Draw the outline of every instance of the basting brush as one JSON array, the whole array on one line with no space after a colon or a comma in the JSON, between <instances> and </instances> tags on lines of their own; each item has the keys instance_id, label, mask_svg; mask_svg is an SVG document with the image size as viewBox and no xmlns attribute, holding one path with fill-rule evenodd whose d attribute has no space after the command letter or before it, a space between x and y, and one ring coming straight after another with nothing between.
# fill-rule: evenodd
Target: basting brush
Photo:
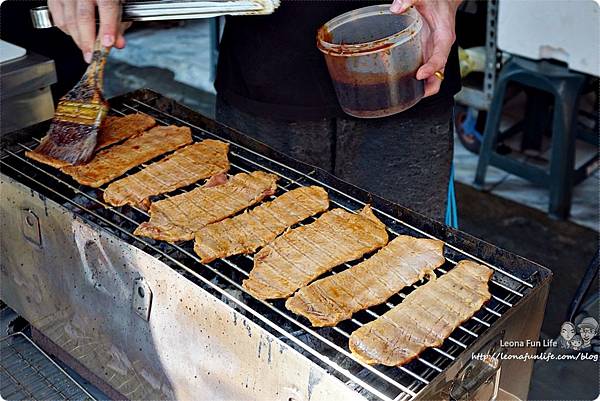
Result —
<instances>
[{"instance_id":1,"label":"basting brush","mask_svg":"<svg viewBox=\"0 0 600 401\"><path fill-rule=\"evenodd\" d=\"M98 38L94 45L94 50L91 62L81 80L64 96L60 99L48 133L41 141L35 152L73 164L79 164L87 162L92 158L97 142L98 130L108 111L108 104L104 98L102 93L104 66L110 49L101 45Z\"/></svg>"}]
</instances>

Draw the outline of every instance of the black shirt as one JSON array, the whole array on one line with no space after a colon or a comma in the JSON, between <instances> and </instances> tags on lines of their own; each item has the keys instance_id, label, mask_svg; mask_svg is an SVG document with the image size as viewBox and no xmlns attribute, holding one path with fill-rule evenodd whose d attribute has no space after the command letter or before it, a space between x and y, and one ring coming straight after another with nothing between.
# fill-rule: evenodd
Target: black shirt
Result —
<instances>
[{"instance_id":1,"label":"black shirt","mask_svg":"<svg viewBox=\"0 0 600 401\"><path fill-rule=\"evenodd\" d=\"M220 95L230 104L245 112L270 118L290 120L311 120L344 115L338 103L323 55L316 46L316 33L323 24L344 12L381 2L363 1L329 0L313 1L283 0L279 8L272 15L227 17L220 48L215 87ZM452 49L445 70L445 77L439 94L422 102L431 101L435 98L452 96L460 90L460 77L456 44Z\"/></svg>"}]
</instances>

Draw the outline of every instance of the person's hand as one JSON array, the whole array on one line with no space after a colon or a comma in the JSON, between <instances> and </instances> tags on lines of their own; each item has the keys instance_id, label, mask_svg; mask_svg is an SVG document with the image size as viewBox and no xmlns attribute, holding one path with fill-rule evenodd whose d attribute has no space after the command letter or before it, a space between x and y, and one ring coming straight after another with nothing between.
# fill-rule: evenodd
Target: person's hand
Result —
<instances>
[{"instance_id":1,"label":"person's hand","mask_svg":"<svg viewBox=\"0 0 600 401\"><path fill-rule=\"evenodd\" d=\"M424 21L423 32L423 54L425 63L417 71L416 78L420 80L425 80L425 97L438 93L442 81L434 75L436 71L443 72L452 46L455 40L455 18L456 12L461 0L394 0L390 8L391 13L399 14L403 12L411 6L415 7L423 17Z\"/></svg>"},{"instance_id":2,"label":"person's hand","mask_svg":"<svg viewBox=\"0 0 600 401\"><path fill-rule=\"evenodd\" d=\"M81 50L85 59L88 63L91 61L94 44L96 37L96 8L97 6L100 23L98 33L101 44L106 47L114 46L122 49L125 45L124 31L131 23L120 23L121 15L121 5L119 0L48 0L48 5L55 25L68 35L70 35Z\"/></svg>"}]
</instances>

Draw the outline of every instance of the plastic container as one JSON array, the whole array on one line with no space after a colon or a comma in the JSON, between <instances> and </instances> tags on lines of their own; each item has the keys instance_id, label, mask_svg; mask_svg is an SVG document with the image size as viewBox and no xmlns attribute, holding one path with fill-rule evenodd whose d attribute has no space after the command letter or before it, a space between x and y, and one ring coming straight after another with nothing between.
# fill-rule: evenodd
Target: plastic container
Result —
<instances>
[{"instance_id":1,"label":"plastic container","mask_svg":"<svg viewBox=\"0 0 600 401\"><path fill-rule=\"evenodd\" d=\"M317 35L317 47L324 53L329 72L333 82L340 105L347 114L362 118L377 118L395 114L414 106L424 96L424 82L416 79L416 72L423 62L421 38L422 18L413 6L401 15L391 14L389 4L370 6L351 11L334 18L321 27Z\"/></svg>"}]
</instances>

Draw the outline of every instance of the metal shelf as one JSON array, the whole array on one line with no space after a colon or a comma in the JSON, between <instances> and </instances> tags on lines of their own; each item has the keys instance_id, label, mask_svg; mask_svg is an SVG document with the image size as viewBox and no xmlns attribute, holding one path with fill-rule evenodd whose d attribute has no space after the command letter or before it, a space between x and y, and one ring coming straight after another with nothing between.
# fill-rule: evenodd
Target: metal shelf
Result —
<instances>
[{"instance_id":1,"label":"metal shelf","mask_svg":"<svg viewBox=\"0 0 600 401\"><path fill-rule=\"evenodd\" d=\"M96 400L45 353L26 336L19 332L0 339L0 394L4 400L87 400Z\"/></svg>"},{"instance_id":2,"label":"metal shelf","mask_svg":"<svg viewBox=\"0 0 600 401\"><path fill-rule=\"evenodd\" d=\"M492 99L497 74L502 65L502 54L497 47L497 34L498 0L488 0L487 5L486 36L485 48L486 52L486 60L483 84L481 88L476 88L464 86L460 92L456 95L456 101L466 106L469 106L479 110L488 110Z\"/></svg>"}]
</instances>

